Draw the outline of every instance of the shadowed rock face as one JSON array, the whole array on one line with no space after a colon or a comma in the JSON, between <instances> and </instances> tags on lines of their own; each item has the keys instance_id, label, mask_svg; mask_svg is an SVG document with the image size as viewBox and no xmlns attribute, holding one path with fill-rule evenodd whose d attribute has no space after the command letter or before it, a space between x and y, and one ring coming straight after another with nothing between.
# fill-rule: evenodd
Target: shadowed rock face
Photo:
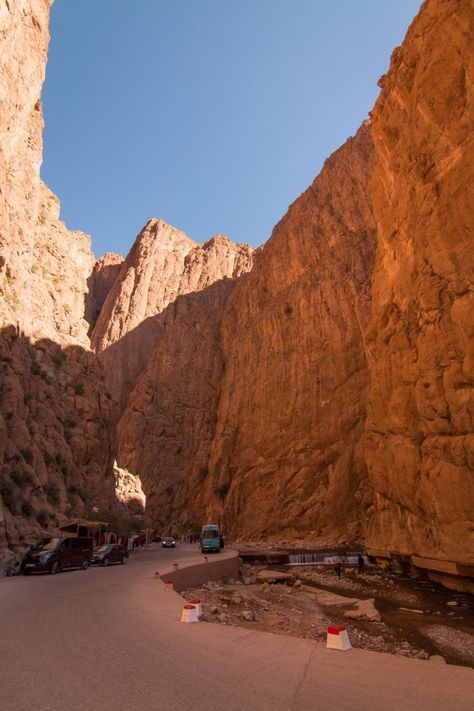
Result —
<instances>
[{"instance_id":1,"label":"shadowed rock face","mask_svg":"<svg viewBox=\"0 0 474 711\"><path fill-rule=\"evenodd\" d=\"M367 422L366 459L375 493L374 506L368 520L368 543L376 549L468 562L474 559L474 485L473 392L474 372L473 345L474 325L473 277L474 169L474 101L473 97L474 53L473 4L468 0L453 3L435 0L424 4L402 46L393 53L389 74L382 78L382 91L373 113L373 132L377 162L371 186L378 229L378 250L374 277L372 319L367 335L371 383Z\"/></svg>"},{"instance_id":2,"label":"shadowed rock face","mask_svg":"<svg viewBox=\"0 0 474 711\"><path fill-rule=\"evenodd\" d=\"M202 290L221 279L237 277L251 267L253 249L247 245L236 245L226 237L218 235L200 246L181 232L161 220L154 219L149 221L137 237L130 253L123 264L113 287L107 297L92 335L92 343L104 364L108 385L122 412L126 404L128 395L145 369L151 356L162 336L164 320L157 317L180 296Z\"/></svg>"},{"instance_id":3,"label":"shadowed rock face","mask_svg":"<svg viewBox=\"0 0 474 711\"><path fill-rule=\"evenodd\" d=\"M10 572L29 542L55 530L67 515L87 513L93 501L96 505L111 499L104 484L112 462L111 400L106 392L100 364L90 351L84 309L89 296L87 283L94 261L88 236L79 232L69 232L59 218L59 201L38 178L42 151L41 135L43 123L40 99L48 40L49 2L45 0L23 0L0 4L0 91L2 99L0 117L0 544L0 572Z\"/></svg>"},{"instance_id":4,"label":"shadowed rock face","mask_svg":"<svg viewBox=\"0 0 474 711\"><path fill-rule=\"evenodd\" d=\"M148 505L161 524L196 525L206 516L224 523L230 536L311 535L356 536L367 501L367 477L361 448L368 381L362 334L368 320L375 236L367 185L373 163L370 130L368 124L327 162L319 178L293 205L264 248L258 251L253 269L234 284L222 282L177 301L162 314L160 341L149 362L148 369L131 394L119 427L119 465L140 472L147 491ZM137 343L142 341L140 330L158 325L145 322L133 334Z\"/></svg>"},{"instance_id":5,"label":"shadowed rock face","mask_svg":"<svg viewBox=\"0 0 474 711\"><path fill-rule=\"evenodd\" d=\"M0 330L0 568L11 569L12 549L17 557L30 539L52 530L70 514L86 515L92 506L113 502L116 479L112 465L116 448L124 499L140 492L135 475L141 475L151 523L185 532L208 520L220 522L229 538L363 539L382 556L396 553L468 564L473 558L473 368L472 238L474 175L472 78L474 74L473 9L470 1L427 0L402 46L395 51L371 120L327 161L320 175L277 225L268 243L256 252L219 235L200 246L162 220L149 220L125 261L115 254L94 262L88 235L68 231L59 218L59 202L40 180L42 113L39 99L48 42L49 0L0 3Z\"/></svg>"},{"instance_id":6,"label":"shadowed rock face","mask_svg":"<svg viewBox=\"0 0 474 711\"><path fill-rule=\"evenodd\" d=\"M160 319L161 333L159 343L151 357L148 366L130 395L127 407L118 425L118 461L130 471L139 471L147 494L147 510L158 530L165 530L171 525L185 529L190 528L193 517L198 528L200 519L196 509L196 503L208 474L209 454L216 427L216 416L224 367L224 360L220 342L220 324L226 303L238 280L223 279L200 291L180 297L161 314L154 319Z\"/></svg>"},{"instance_id":7,"label":"shadowed rock face","mask_svg":"<svg viewBox=\"0 0 474 711\"><path fill-rule=\"evenodd\" d=\"M121 255L113 253L107 253L95 262L92 273L88 280L88 286L89 292L86 304L86 319L90 325L90 331L92 331L107 296L113 287L118 276L124 259Z\"/></svg>"}]
</instances>

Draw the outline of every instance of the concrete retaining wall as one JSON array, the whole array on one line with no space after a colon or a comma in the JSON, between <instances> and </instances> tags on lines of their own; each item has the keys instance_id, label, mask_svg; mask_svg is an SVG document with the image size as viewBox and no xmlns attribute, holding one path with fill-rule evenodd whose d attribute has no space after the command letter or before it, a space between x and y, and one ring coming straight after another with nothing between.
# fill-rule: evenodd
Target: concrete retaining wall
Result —
<instances>
[{"instance_id":1,"label":"concrete retaining wall","mask_svg":"<svg viewBox=\"0 0 474 711\"><path fill-rule=\"evenodd\" d=\"M193 562L188 564L186 560L180 561L178 570L172 569L166 569L160 570L160 574L161 580L172 580L174 591L179 592L188 588L197 587L203 583L210 580L217 580L223 578L239 578L240 561L237 551L227 551L224 553L208 555L208 562L204 562L204 555L202 562L197 563Z\"/></svg>"}]
</instances>

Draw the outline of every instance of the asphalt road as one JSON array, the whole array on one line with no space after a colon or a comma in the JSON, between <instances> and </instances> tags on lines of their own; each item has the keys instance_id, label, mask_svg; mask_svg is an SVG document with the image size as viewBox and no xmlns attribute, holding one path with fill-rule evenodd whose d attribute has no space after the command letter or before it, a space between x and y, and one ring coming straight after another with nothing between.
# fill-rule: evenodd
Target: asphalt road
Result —
<instances>
[{"instance_id":1,"label":"asphalt road","mask_svg":"<svg viewBox=\"0 0 474 711\"><path fill-rule=\"evenodd\" d=\"M362 651L335 652L313 642L228 626L205 624L183 624L179 621L183 600L152 575L166 561L200 556L196 546L181 545L175 550L154 549L135 553L126 565L66 572L56 576L45 575L0 579L0 708L4 711L262 711L348 711L374 709L399 711L466 711L474 706L474 672L470 669Z\"/></svg>"}]
</instances>

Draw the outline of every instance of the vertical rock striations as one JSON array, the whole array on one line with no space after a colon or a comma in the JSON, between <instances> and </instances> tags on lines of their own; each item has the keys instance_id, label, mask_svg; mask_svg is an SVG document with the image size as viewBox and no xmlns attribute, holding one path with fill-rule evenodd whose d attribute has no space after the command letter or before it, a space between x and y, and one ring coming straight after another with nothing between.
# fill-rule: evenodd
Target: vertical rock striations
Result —
<instances>
[{"instance_id":1,"label":"vertical rock striations","mask_svg":"<svg viewBox=\"0 0 474 711\"><path fill-rule=\"evenodd\" d=\"M378 161L371 186L378 229L378 247L373 289L373 314L367 338L371 378L366 441L366 458L376 497L368 528L369 544L382 555L395 553L469 563L474 562L474 476L473 401L474 365L473 348L474 322L473 278L474 174L474 12L471 0L425 2L402 46L393 53L390 71L382 80L382 91L373 113L373 134Z\"/></svg>"},{"instance_id":2,"label":"vertical rock striations","mask_svg":"<svg viewBox=\"0 0 474 711\"><path fill-rule=\"evenodd\" d=\"M363 126L357 135L330 158L312 187L293 204L265 247L257 251L253 270L239 280L232 291L225 281L176 301L172 311L164 311L166 328L146 372L129 398L129 405L119 425L119 464L141 474L147 488L148 504L161 525L170 521L179 526L198 526L206 515L225 523L226 532L234 537L283 535L311 536L327 534L344 540L359 533L359 523L367 503L367 480L361 445L368 378L362 335L368 321L375 234L367 186L373 160L369 125ZM215 307L221 302L224 316ZM187 261L201 253L194 250Z\"/></svg>"},{"instance_id":3,"label":"vertical rock striations","mask_svg":"<svg viewBox=\"0 0 474 711\"><path fill-rule=\"evenodd\" d=\"M104 365L109 386L122 411L126 404L128 395L145 369L151 356L162 336L165 319L162 315L168 309L167 319L178 297L202 290L219 280L236 277L251 267L252 249L247 245L236 245L226 237L219 235L199 246L183 233L159 219L151 219L137 237L105 302L92 334L92 343Z\"/></svg>"},{"instance_id":4,"label":"vertical rock striations","mask_svg":"<svg viewBox=\"0 0 474 711\"><path fill-rule=\"evenodd\" d=\"M317 180L291 207L259 254L252 272L242 280L231 297L223 319L222 332L225 372L217 416L217 425L208 463L209 474L200 499L201 509L224 523L226 531L233 536L329 536L344 540L358 535L367 500L367 479L361 444L364 424L368 375L362 335L369 316L370 292L375 245L375 232L368 186L373 163L370 125L366 125L327 161Z\"/></svg>"},{"instance_id":5,"label":"vertical rock striations","mask_svg":"<svg viewBox=\"0 0 474 711\"><path fill-rule=\"evenodd\" d=\"M16 0L0 4L0 246L0 571L10 572L28 541L56 528L69 513L83 514L90 510L92 502L100 503L108 498L104 485L107 473L111 472L111 401L105 390L100 364L89 349L88 324L84 316L85 305L89 297L87 283L94 263L89 236L79 232L69 232L59 218L59 201L40 180L39 171L42 155L41 135L43 124L40 97L46 59L50 2L46 0Z\"/></svg>"}]
</instances>

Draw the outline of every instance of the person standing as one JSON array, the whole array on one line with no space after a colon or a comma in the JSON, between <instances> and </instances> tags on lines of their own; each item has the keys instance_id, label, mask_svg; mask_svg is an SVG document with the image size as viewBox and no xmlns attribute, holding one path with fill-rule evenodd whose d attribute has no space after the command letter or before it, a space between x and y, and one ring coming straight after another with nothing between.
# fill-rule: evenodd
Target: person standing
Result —
<instances>
[{"instance_id":1,"label":"person standing","mask_svg":"<svg viewBox=\"0 0 474 711\"><path fill-rule=\"evenodd\" d=\"M360 574L364 573L364 567L365 565L363 556L359 553L357 561L358 563L358 573Z\"/></svg>"}]
</instances>

